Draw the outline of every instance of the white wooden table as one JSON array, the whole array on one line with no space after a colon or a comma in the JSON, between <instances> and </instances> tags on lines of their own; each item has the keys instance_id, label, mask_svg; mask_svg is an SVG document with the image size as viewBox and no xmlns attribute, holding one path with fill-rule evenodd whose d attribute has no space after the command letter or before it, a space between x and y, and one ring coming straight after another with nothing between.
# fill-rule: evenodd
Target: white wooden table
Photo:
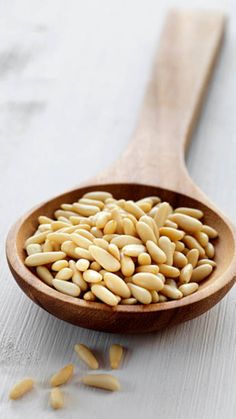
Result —
<instances>
[{"instance_id":1,"label":"white wooden table","mask_svg":"<svg viewBox=\"0 0 236 419\"><path fill-rule=\"evenodd\" d=\"M4 242L9 227L22 213L35 204L79 183L113 161L126 145L133 130L165 13L171 5L212 8L224 8L231 17L225 43L199 126L193 140L188 157L188 167L194 179L222 210L236 222L236 167L235 163L236 143L235 93L236 83L236 8L233 0L159 1L154 0L100 1L56 0L44 1L0 1L0 200L1 214L0 231L1 235L0 292L0 419L24 418L45 419L56 417L91 419L121 418L198 419L234 419L236 409L236 288L232 290L221 303L200 318L161 333L144 336L118 336L84 330L65 323L46 313L27 298L16 285L8 269L4 254ZM105 367L105 354L111 342L119 342L128 348L123 367L117 374L122 383L123 390L115 395L82 387L78 382L85 369L77 360L72 348L77 341L96 348ZM76 362L77 379L66 388L67 406L62 412L52 412L48 405L48 376L68 362ZM13 382L25 376L35 377L40 383L35 391L18 402L8 402L8 391Z\"/></svg>"}]
</instances>

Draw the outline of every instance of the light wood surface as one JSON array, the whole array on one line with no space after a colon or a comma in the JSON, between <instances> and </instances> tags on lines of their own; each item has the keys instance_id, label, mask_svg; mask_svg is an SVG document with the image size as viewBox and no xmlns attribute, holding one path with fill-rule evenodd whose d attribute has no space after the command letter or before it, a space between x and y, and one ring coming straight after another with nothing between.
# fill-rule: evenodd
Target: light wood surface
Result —
<instances>
[{"instance_id":1,"label":"light wood surface","mask_svg":"<svg viewBox=\"0 0 236 419\"><path fill-rule=\"evenodd\" d=\"M197 292L182 299L159 304L108 307L104 304L89 302L62 294L48 286L38 279L34 272L24 265L25 254L24 247L25 240L32 235L36 228L39 215L53 216L54 212L63 203L73 203L86 192L94 189L93 180L88 188L77 189L66 193L49 201L23 216L13 227L8 236L6 250L9 266L18 284L29 297L38 305L61 319L76 325L92 329L116 333L144 333L156 331L196 317L213 307L232 287L236 278L236 266L235 249L236 235L233 227L212 205L205 196L203 200L207 206L190 197L202 199L203 194L188 177L184 162L184 148L189 138L205 92L222 39L224 26L224 17L221 13L203 12L191 12L174 11L167 15L153 72L145 97L139 124L131 144L123 159L115 165L115 170L128 183L118 183L113 168L103 176L103 180L117 183L103 186L96 185L96 189L108 190L118 198L132 199L137 200L146 196L156 195L169 202L173 207L186 206L202 209L205 215L205 222L215 228L219 233L219 238L215 242L217 267L207 280L203 282ZM142 183L130 183L138 180L141 175ZM156 184L157 178L159 187L150 187ZM174 186L174 192L168 190ZM180 191L188 195L180 195ZM226 245L230 245L230 252Z\"/></svg>"},{"instance_id":2,"label":"light wood surface","mask_svg":"<svg viewBox=\"0 0 236 419\"><path fill-rule=\"evenodd\" d=\"M0 340L1 368L0 416L11 418L31 418L33 413L36 419L55 417L47 404L48 392L46 383L50 374L69 361L75 362L78 379L86 371L73 354L73 345L80 341L98 349L101 359L111 343L118 342L124 344L128 349L123 368L116 373L123 385L122 393L112 395L86 389L72 382L67 389L67 408L56 416L71 418L106 418L110 409L115 419L121 416L154 417L178 419L201 418L216 419L226 417L230 419L235 417L235 320L236 287L224 299L205 315L169 330L147 336L116 336L81 329L65 323L44 312L29 300L15 284L5 262L3 245L10 225L29 208L41 201L84 181L98 172L102 163L107 167L126 146L133 130L149 73L165 11L174 2L149 0L137 2L128 1L125 6L120 2L77 2L53 1L45 4L23 0L19 2L6 2L2 11L1 30L1 134L0 173L1 209L5 221L0 223L2 261L0 266L1 276L0 310L1 318ZM234 183L235 175L235 100L234 96L236 63L235 46L236 39L235 8L233 2L210 0L190 3L195 6L224 8L229 16L229 25L222 55L215 74L203 113L188 155L188 168L195 181L214 202L235 221L236 199ZM8 388L17 380L30 374L44 384L38 390L16 404L7 402Z\"/></svg>"}]
</instances>

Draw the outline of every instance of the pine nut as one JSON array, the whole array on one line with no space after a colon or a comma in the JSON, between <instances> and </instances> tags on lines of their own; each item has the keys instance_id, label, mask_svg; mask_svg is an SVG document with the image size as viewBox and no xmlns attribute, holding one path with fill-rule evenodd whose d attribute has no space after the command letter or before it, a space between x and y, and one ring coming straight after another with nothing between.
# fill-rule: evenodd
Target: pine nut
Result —
<instances>
[{"instance_id":1,"label":"pine nut","mask_svg":"<svg viewBox=\"0 0 236 419\"><path fill-rule=\"evenodd\" d=\"M187 245L190 250L193 249L197 249L199 251L199 255L202 257L204 257L205 253L205 251L204 249L195 238L189 235L185 235L183 239L184 243Z\"/></svg>"},{"instance_id":2,"label":"pine nut","mask_svg":"<svg viewBox=\"0 0 236 419\"><path fill-rule=\"evenodd\" d=\"M98 272L102 269L100 268L102 268L100 264L95 261L93 263L92 261L90 265L90 269L91 269Z\"/></svg>"},{"instance_id":3,"label":"pine nut","mask_svg":"<svg viewBox=\"0 0 236 419\"><path fill-rule=\"evenodd\" d=\"M96 206L89 205L77 203L74 203L73 206L73 210L77 212L79 214L83 216L90 216L95 214L101 210Z\"/></svg>"},{"instance_id":4,"label":"pine nut","mask_svg":"<svg viewBox=\"0 0 236 419\"><path fill-rule=\"evenodd\" d=\"M9 398L13 400L15 400L21 397L32 389L34 385L34 381L30 378L25 378L17 383L13 386L9 393Z\"/></svg>"},{"instance_id":5,"label":"pine nut","mask_svg":"<svg viewBox=\"0 0 236 419\"><path fill-rule=\"evenodd\" d=\"M153 275L157 275L159 272L159 267L156 265L142 265L136 268L136 270L137 273L145 272L155 274Z\"/></svg>"},{"instance_id":6,"label":"pine nut","mask_svg":"<svg viewBox=\"0 0 236 419\"><path fill-rule=\"evenodd\" d=\"M36 244L31 243L33 244L29 244L26 248L26 249L28 256L36 253L40 253L42 252L42 248L40 244L34 243Z\"/></svg>"},{"instance_id":7,"label":"pine nut","mask_svg":"<svg viewBox=\"0 0 236 419\"><path fill-rule=\"evenodd\" d=\"M45 240L47 236L48 232L46 231L47 232L43 232L36 235L32 236L25 241L25 249L29 246L27 245L34 244L42 244Z\"/></svg>"},{"instance_id":8,"label":"pine nut","mask_svg":"<svg viewBox=\"0 0 236 419\"><path fill-rule=\"evenodd\" d=\"M182 240L182 237L183 239L185 233L183 231L175 229L176 228L166 227L161 227L159 230L160 236L167 236L170 240L175 241Z\"/></svg>"},{"instance_id":9,"label":"pine nut","mask_svg":"<svg viewBox=\"0 0 236 419\"><path fill-rule=\"evenodd\" d=\"M83 272L83 278L86 282L93 283L97 283L101 281L102 279L102 275L98 272L94 270L90 269Z\"/></svg>"},{"instance_id":10,"label":"pine nut","mask_svg":"<svg viewBox=\"0 0 236 419\"><path fill-rule=\"evenodd\" d=\"M188 263L191 263L194 269L196 267L198 262L199 256L199 250L197 249L192 249L188 251L187 256Z\"/></svg>"},{"instance_id":11,"label":"pine nut","mask_svg":"<svg viewBox=\"0 0 236 419\"><path fill-rule=\"evenodd\" d=\"M105 269L111 272L115 272L119 270L120 268L120 262L113 256L110 253L103 249L97 246L93 245L89 247L89 250L94 259Z\"/></svg>"},{"instance_id":12,"label":"pine nut","mask_svg":"<svg viewBox=\"0 0 236 419\"><path fill-rule=\"evenodd\" d=\"M123 298L130 298L131 294L131 293L127 285L119 276L112 273L107 272L104 276L104 280L107 288L115 294Z\"/></svg>"},{"instance_id":13,"label":"pine nut","mask_svg":"<svg viewBox=\"0 0 236 419\"><path fill-rule=\"evenodd\" d=\"M173 251L172 244L169 238L165 236L161 236L163 237L160 237L158 244L161 250L165 253L166 257L166 264L172 266L173 264Z\"/></svg>"},{"instance_id":14,"label":"pine nut","mask_svg":"<svg viewBox=\"0 0 236 419\"><path fill-rule=\"evenodd\" d=\"M160 263L159 268L160 273L164 274L164 276L172 278L177 278L180 274L180 273L179 269L175 268L175 267L164 264L161 264Z\"/></svg>"},{"instance_id":15,"label":"pine nut","mask_svg":"<svg viewBox=\"0 0 236 419\"><path fill-rule=\"evenodd\" d=\"M88 260L86 259L81 259L83 258L79 259L76 263L76 267L79 271L83 272L87 270L89 268L89 264L90 264Z\"/></svg>"},{"instance_id":16,"label":"pine nut","mask_svg":"<svg viewBox=\"0 0 236 419\"><path fill-rule=\"evenodd\" d=\"M167 297L163 295L160 294L159 297L159 302L162 303L168 301Z\"/></svg>"},{"instance_id":17,"label":"pine nut","mask_svg":"<svg viewBox=\"0 0 236 419\"><path fill-rule=\"evenodd\" d=\"M194 268L191 279L192 282L199 282L203 280L208 276L209 276L213 269L213 267L209 264L204 264L199 266L198 266L195 268Z\"/></svg>"},{"instance_id":18,"label":"pine nut","mask_svg":"<svg viewBox=\"0 0 236 419\"><path fill-rule=\"evenodd\" d=\"M159 246L157 246L154 242L150 241L147 241L146 245L147 247L147 249L150 255L155 262L159 264L159 263L163 263L166 262L166 254L161 250Z\"/></svg>"},{"instance_id":19,"label":"pine nut","mask_svg":"<svg viewBox=\"0 0 236 419\"><path fill-rule=\"evenodd\" d=\"M114 257L120 261L120 253L118 248L115 244L111 243L108 245L108 249L109 253L111 253Z\"/></svg>"},{"instance_id":20,"label":"pine nut","mask_svg":"<svg viewBox=\"0 0 236 419\"><path fill-rule=\"evenodd\" d=\"M141 216L145 215L145 212L135 203L132 201L130 200L125 202L124 209L128 212L134 215L138 221Z\"/></svg>"},{"instance_id":21,"label":"pine nut","mask_svg":"<svg viewBox=\"0 0 236 419\"><path fill-rule=\"evenodd\" d=\"M61 250L70 257L76 259L78 258L78 254L76 253L75 249L77 249L77 245L72 241L68 240L68 241L63 242L61 246Z\"/></svg>"},{"instance_id":22,"label":"pine nut","mask_svg":"<svg viewBox=\"0 0 236 419\"><path fill-rule=\"evenodd\" d=\"M80 247L76 247L74 251L76 260L77 258L81 258L86 259L90 261L93 261L94 259L90 251L90 250L85 249Z\"/></svg>"},{"instance_id":23,"label":"pine nut","mask_svg":"<svg viewBox=\"0 0 236 419\"><path fill-rule=\"evenodd\" d=\"M201 231L207 234L210 239L216 239L214 238L218 237L218 233L214 228L207 225L203 225Z\"/></svg>"},{"instance_id":24,"label":"pine nut","mask_svg":"<svg viewBox=\"0 0 236 419\"><path fill-rule=\"evenodd\" d=\"M66 281L72 278L73 274L73 273L72 269L71 269L67 267L66 267L62 269L56 274L55 278L58 279Z\"/></svg>"},{"instance_id":25,"label":"pine nut","mask_svg":"<svg viewBox=\"0 0 236 419\"><path fill-rule=\"evenodd\" d=\"M177 284L175 280L171 278L168 278L167 280L166 278L165 285L167 285L177 288Z\"/></svg>"},{"instance_id":26,"label":"pine nut","mask_svg":"<svg viewBox=\"0 0 236 419\"><path fill-rule=\"evenodd\" d=\"M48 285L50 286L54 285L52 284L53 276L49 270L49 269L44 266L38 266L37 268L36 266L36 271L39 278Z\"/></svg>"},{"instance_id":27,"label":"pine nut","mask_svg":"<svg viewBox=\"0 0 236 419\"><path fill-rule=\"evenodd\" d=\"M168 227L176 229L178 228L178 225L174 222L170 220L167 219L165 222L164 227Z\"/></svg>"},{"instance_id":28,"label":"pine nut","mask_svg":"<svg viewBox=\"0 0 236 419\"><path fill-rule=\"evenodd\" d=\"M151 293L147 290L141 287L134 284L129 283L127 284L131 292L133 297L137 299L137 301L138 301L143 304L150 304L152 300L152 298Z\"/></svg>"},{"instance_id":29,"label":"pine nut","mask_svg":"<svg viewBox=\"0 0 236 419\"><path fill-rule=\"evenodd\" d=\"M117 344L114 344L110 346L109 353L110 365L112 369L118 369L120 365L123 355L123 348L121 345Z\"/></svg>"},{"instance_id":30,"label":"pine nut","mask_svg":"<svg viewBox=\"0 0 236 419\"><path fill-rule=\"evenodd\" d=\"M128 218L124 218L123 220L123 224L124 234L127 235L135 236L136 234L136 230L134 225L132 221ZM105 233L105 228L104 231Z\"/></svg>"},{"instance_id":31,"label":"pine nut","mask_svg":"<svg viewBox=\"0 0 236 419\"><path fill-rule=\"evenodd\" d=\"M176 214L171 214L169 217L170 220L176 222L178 226L179 227L183 229L184 231L193 233L201 230L202 228L202 223L197 219L188 215L175 213Z\"/></svg>"},{"instance_id":32,"label":"pine nut","mask_svg":"<svg viewBox=\"0 0 236 419\"><path fill-rule=\"evenodd\" d=\"M98 207L98 208L102 210L104 208L104 204L103 202L99 200L95 200L94 198L94 200L86 198L81 198L79 201L80 204L94 205Z\"/></svg>"},{"instance_id":33,"label":"pine nut","mask_svg":"<svg viewBox=\"0 0 236 419\"><path fill-rule=\"evenodd\" d=\"M89 240L83 236L76 233L72 233L70 236L71 239L77 246L88 250L89 246L92 245L93 242L90 240Z\"/></svg>"},{"instance_id":34,"label":"pine nut","mask_svg":"<svg viewBox=\"0 0 236 419\"><path fill-rule=\"evenodd\" d=\"M183 297L183 296L182 292L178 289L172 286L168 285L164 285L163 289L161 290L161 294L171 299L179 299Z\"/></svg>"},{"instance_id":35,"label":"pine nut","mask_svg":"<svg viewBox=\"0 0 236 419\"><path fill-rule=\"evenodd\" d=\"M124 255L132 257L138 257L140 253L141 253L145 252L146 248L143 245L139 244L131 244L123 247L122 250L124 254Z\"/></svg>"},{"instance_id":36,"label":"pine nut","mask_svg":"<svg viewBox=\"0 0 236 419\"><path fill-rule=\"evenodd\" d=\"M54 221L51 223L51 227L52 231L57 231L63 228L67 228L68 227L68 223L66 222L58 221Z\"/></svg>"},{"instance_id":37,"label":"pine nut","mask_svg":"<svg viewBox=\"0 0 236 419\"><path fill-rule=\"evenodd\" d=\"M101 238L95 238L93 242L94 244L95 245L100 247L104 249L104 250L108 250L108 246L109 246L107 241Z\"/></svg>"},{"instance_id":38,"label":"pine nut","mask_svg":"<svg viewBox=\"0 0 236 419\"><path fill-rule=\"evenodd\" d=\"M159 205L155 215L154 218L154 219L156 223L159 228L163 226L167 218L171 211L170 205L166 202L164 202Z\"/></svg>"},{"instance_id":39,"label":"pine nut","mask_svg":"<svg viewBox=\"0 0 236 419\"><path fill-rule=\"evenodd\" d=\"M111 240L112 245L113 244L115 244L118 248L122 248L127 245L140 244L142 244L142 241L139 239L135 237L126 235L123 235L115 237Z\"/></svg>"},{"instance_id":40,"label":"pine nut","mask_svg":"<svg viewBox=\"0 0 236 419\"><path fill-rule=\"evenodd\" d=\"M53 222L54 221L50 218L46 216L39 216L38 219L39 224L49 224Z\"/></svg>"},{"instance_id":41,"label":"pine nut","mask_svg":"<svg viewBox=\"0 0 236 419\"><path fill-rule=\"evenodd\" d=\"M50 399L49 399L51 407L56 410L60 409L64 407L64 396L60 388L56 387L52 389L50 393Z\"/></svg>"},{"instance_id":42,"label":"pine nut","mask_svg":"<svg viewBox=\"0 0 236 419\"><path fill-rule=\"evenodd\" d=\"M151 291L150 291L152 298L152 303L158 303L159 301L159 295L157 291L153 290Z\"/></svg>"},{"instance_id":43,"label":"pine nut","mask_svg":"<svg viewBox=\"0 0 236 419\"><path fill-rule=\"evenodd\" d=\"M124 276L129 277L132 275L133 275L135 269L135 265L131 257L127 256L123 254L121 254L121 262L120 260L121 266L121 271Z\"/></svg>"},{"instance_id":44,"label":"pine nut","mask_svg":"<svg viewBox=\"0 0 236 419\"><path fill-rule=\"evenodd\" d=\"M146 223L153 231L155 236L158 241L159 237L159 230L155 222L150 216L146 215L144 216L142 216L139 221Z\"/></svg>"},{"instance_id":45,"label":"pine nut","mask_svg":"<svg viewBox=\"0 0 236 419\"><path fill-rule=\"evenodd\" d=\"M77 229L76 229L75 233L76 233L86 238L92 242L93 242L94 238L93 234L92 234L87 230L84 229L80 227Z\"/></svg>"},{"instance_id":46,"label":"pine nut","mask_svg":"<svg viewBox=\"0 0 236 419\"><path fill-rule=\"evenodd\" d=\"M201 210L192 208L184 207L180 207L176 209L175 208L175 213L179 213L183 214L188 215L195 218L200 219L202 218L204 214L203 213Z\"/></svg>"},{"instance_id":47,"label":"pine nut","mask_svg":"<svg viewBox=\"0 0 236 419\"><path fill-rule=\"evenodd\" d=\"M145 253L140 253L138 256L138 263L141 265L150 265L151 263L151 258L149 254L144 252Z\"/></svg>"},{"instance_id":48,"label":"pine nut","mask_svg":"<svg viewBox=\"0 0 236 419\"><path fill-rule=\"evenodd\" d=\"M198 241L202 247L204 247L208 244L209 238L206 233L200 232L202 231L199 231L194 234L195 237Z\"/></svg>"},{"instance_id":49,"label":"pine nut","mask_svg":"<svg viewBox=\"0 0 236 419\"><path fill-rule=\"evenodd\" d=\"M199 285L197 283L193 282L191 283L186 283L180 286L179 289L182 292L183 296L186 296L191 294L195 292L196 292L199 287Z\"/></svg>"},{"instance_id":50,"label":"pine nut","mask_svg":"<svg viewBox=\"0 0 236 419\"><path fill-rule=\"evenodd\" d=\"M104 227L104 232L105 236L107 234L114 234L116 231L117 226L117 222L113 219L109 221L108 221Z\"/></svg>"},{"instance_id":51,"label":"pine nut","mask_svg":"<svg viewBox=\"0 0 236 419\"><path fill-rule=\"evenodd\" d=\"M199 260L197 265L200 266L206 264L208 264L212 266L213 268L217 266L216 264L217 263L210 259L202 259L200 260Z\"/></svg>"},{"instance_id":52,"label":"pine nut","mask_svg":"<svg viewBox=\"0 0 236 419\"><path fill-rule=\"evenodd\" d=\"M98 299L102 301L108 305L112 306L116 306L118 303L116 296L110 291L105 287L101 285L95 284L96 285L92 285L91 289L93 293Z\"/></svg>"},{"instance_id":53,"label":"pine nut","mask_svg":"<svg viewBox=\"0 0 236 419\"><path fill-rule=\"evenodd\" d=\"M183 268L186 264L187 266L188 261L185 255L184 255L180 252L179 251L175 251L173 255L173 265L178 268Z\"/></svg>"},{"instance_id":54,"label":"pine nut","mask_svg":"<svg viewBox=\"0 0 236 419\"><path fill-rule=\"evenodd\" d=\"M182 284L188 283L191 279L191 277L193 272L193 268L192 264L188 263L185 267L184 266L180 272L179 281Z\"/></svg>"},{"instance_id":55,"label":"pine nut","mask_svg":"<svg viewBox=\"0 0 236 419\"><path fill-rule=\"evenodd\" d=\"M92 191L94 192L89 192L83 195L83 199L84 198L95 200L104 201L109 198L112 198L112 194L108 192L102 191Z\"/></svg>"},{"instance_id":56,"label":"pine nut","mask_svg":"<svg viewBox=\"0 0 236 419\"><path fill-rule=\"evenodd\" d=\"M176 247L175 250L181 252L184 250L185 246L183 242L181 241L176 241L175 244Z\"/></svg>"},{"instance_id":57,"label":"pine nut","mask_svg":"<svg viewBox=\"0 0 236 419\"><path fill-rule=\"evenodd\" d=\"M54 233L50 233L47 235L47 239L54 242L60 243L60 244L64 242L72 240L71 239L71 235L67 233L55 232Z\"/></svg>"},{"instance_id":58,"label":"pine nut","mask_svg":"<svg viewBox=\"0 0 236 419\"><path fill-rule=\"evenodd\" d=\"M55 262L56 261L62 259L66 256L64 252L62 251L58 251L60 252L49 252L39 253L35 253L29 256L25 259L25 264L32 267L34 266L38 266Z\"/></svg>"},{"instance_id":59,"label":"pine nut","mask_svg":"<svg viewBox=\"0 0 236 419\"><path fill-rule=\"evenodd\" d=\"M214 257L215 252L214 245L213 247L212 243L208 243L205 248L205 252L208 258L210 258L210 259Z\"/></svg>"},{"instance_id":60,"label":"pine nut","mask_svg":"<svg viewBox=\"0 0 236 419\"><path fill-rule=\"evenodd\" d=\"M74 365L72 364L68 364L68 365L61 369L51 377L50 382L51 387L56 387L62 385L66 383L72 378L74 371Z\"/></svg>"},{"instance_id":61,"label":"pine nut","mask_svg":"<svg viewBox=\"0 0 236 419\"><path fill-rule=\"evenodd\" d=\"M145 243L149 240L153 241L153 242L157 243L157 240L153 231L149 225L144 222L140 221L138 223L137 221L136 228L137 232L142 241Z\"/></svg>"},{"instance_id":62,"label":"pine nut","mask_svg":"<svg viewBox=\"0 0 236 419\"><path fill-rule=\"evenodd\" d=\"M68 221L71 216L75 216L75 212L71 211L59 210L61 209L57 210L56 210L54 214L55 216L55 218L59 219L60 217L64 217L68 219Z\"/></svg>"},{"instance_id":63,"label":"pine nut","mask_svg":"<svg viewBox=\"0 0 236 419\"><path fill-rule=\"evenodd\" d=\"M86 292L83 296L83 299L87 301L95 301L96 299L95 295L90 291Z\"/></svg>"},{"instance_id":64,"label":"pine nut","mask_svg":"<svg viewBox=\"0 0 236 419\"><path fill-rule=\"evenodd\" d=\"M86 346L82 344L76 344L74 348L80 359L87 365L92 369L98 369L99 365L99 364L96 358L90 349Z\"/></svg>"},{"instance_id":65,"label":"pine nut","mask_svg":"<svg viewBox=\"0 0 236 419\"><path fill-rule=\"evenodd\" d=\"M112 391L119 391L120 389L120 384L117 378L111 375L107 374L92 374L82 377L82 381L85 385L99 388Z\"/></svg>"},{"instance_id":66,"label":"pine nut","mask_svg":"<svg viewBox=\"0 0 236 419\"><path fill-rule=\"evenodd\" d=\"M78 285L74 284L75 283L68 282L64 280L58 279L54 278L56 279L51 280L53 285L56 289L64 294L75 297L77 297L79 296L81 291Z\"/></svg>"},{"instance_id":67,"label":"pine nut","mask_svg":"<svg viewBox=\"0 0 236 419\"><path fill-rule=\"evenodd\" d=\"M144 272L142 273L137 273L132 276L132 281L133 283L146 289L151 291L153 290L160 291L163 287L163 283L161 279L158 276L151 273Z\"/></svg>"},{"instance_id":68,"label":"pine nut","mask_svg":"<svg viewBox=\"0 0 236 419\"><path fill-rule=\"evenodd\" d=\"M133 305L137 304L137 300L136 299L131 297L131 298L126 299L122 299L121 302L122 305Z\"/></svg>"},{"instance_id":69,"label":"pine nut","mask_svg":"<svg viewBox=\"0 0 236 419\"><path fill-rule=\"evenodd\" d=\"M104 229L104 228L109 220L110 216L111 215L107 212L103 211L104 212L99 213L96 219L96 227L99 229Z\"/></svg>"}]
</instances>

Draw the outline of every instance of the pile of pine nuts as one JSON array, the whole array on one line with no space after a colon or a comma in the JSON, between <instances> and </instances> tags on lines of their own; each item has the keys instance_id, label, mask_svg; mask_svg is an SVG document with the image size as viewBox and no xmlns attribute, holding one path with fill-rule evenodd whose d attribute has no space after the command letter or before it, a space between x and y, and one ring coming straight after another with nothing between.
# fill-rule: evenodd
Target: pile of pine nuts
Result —
<instances>
[{"instance_id":1,"label":"pile of pine nuts","mask_svg":"<svg viewBox=\"0 0 236 419\"><path fill-rule=\"evenodd\" d=\"M50 385L52 389L49 396L49 403L53 409L60 409L64 407L64 396L63 392L59 387L68 383L72 378L74 374L74 364L68 364L53 375L50 380ZM120 384L118 379L114 376L110 374L89 374L82 377L81 382L85 385L111 391L120 391ZM16 400L22 397L27 393L32 390L35 384L34 380L31 378L24 378L13 386L9 393L9 398L12 400ZM80 359L90 368L96 370L99 368L99 363L93 352L86 346L82 344L76 344L74 349ZM110 346L109 353L110 367L113 369L119 369L123 355L123 347L117 343Z\"/></svg>"},{"instance_id":2,"label":"pile of pine nuts","mask_svg":"<svg viewBox=\"0 0 236 419\"><path fill-rule=\"evenodd\" d=\"M60 209L56 210L53 219L43 215L38 218L39 226L34 235L26 240L25 249L28 255L25 260L25 265L36 269L37 276L48 285L65 294L82 298L87 301L100 301L110 306L156 303L179 299L197 291L200 282L209 276L217 264L213 260L215 252L212 242L218 235L216 230L202 222L204 214L200 209L181 207L175 209L167 202L162 202L158 196L151 196L135 201L114 198L111 193L103 191L87 192L77 203L62 204Z\"/></svg>"}]
</instances>

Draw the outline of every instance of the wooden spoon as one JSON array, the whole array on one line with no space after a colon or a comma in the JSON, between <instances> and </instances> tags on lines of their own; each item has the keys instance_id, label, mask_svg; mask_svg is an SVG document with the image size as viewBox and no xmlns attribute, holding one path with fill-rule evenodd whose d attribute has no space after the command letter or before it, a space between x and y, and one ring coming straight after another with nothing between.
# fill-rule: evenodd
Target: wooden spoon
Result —
<instances>
[{"instance_id":1,"label":"wooden spoon","mask_svg":"<svg viewBox=\"0 0 236 419\"><path fill-rule=\"evenodd\" d=\"M6 249L9 266L18 284L33 301L49 312L66 321L83 327L112 332L141 333L153 331L191 319L205 312L217 303L229 290L235 282L236 265L235 248L236 233L231 223L213 205L192 181L187 172L184 161L184 151L192 132L223 36L224 18L220 13L208 12L194 12L172 11L168 16L161 39L160 48L154 67L154 71L146 93L137 129L132 142L124 154L114 167L99 176L87 186L67 192L31 210L14 225L8 235ZM205 212L205 222L218 230L219 236L215 243L217 268L209 278L202 284L197 292L180 300L148 305L125 306L121 305L111 308L102 303L87 302L81 299L67 296L49 287L40 280L24 265L25 253L23 249L25 240L36 230L38 215L53 216L54 211L63 203L73 203L86 192L100 189L112 192L116 198L137 199L150 195L159 195L162 199L170 202L174 207L187 206L199 208Z\"/></svg>"}]
</instances>

